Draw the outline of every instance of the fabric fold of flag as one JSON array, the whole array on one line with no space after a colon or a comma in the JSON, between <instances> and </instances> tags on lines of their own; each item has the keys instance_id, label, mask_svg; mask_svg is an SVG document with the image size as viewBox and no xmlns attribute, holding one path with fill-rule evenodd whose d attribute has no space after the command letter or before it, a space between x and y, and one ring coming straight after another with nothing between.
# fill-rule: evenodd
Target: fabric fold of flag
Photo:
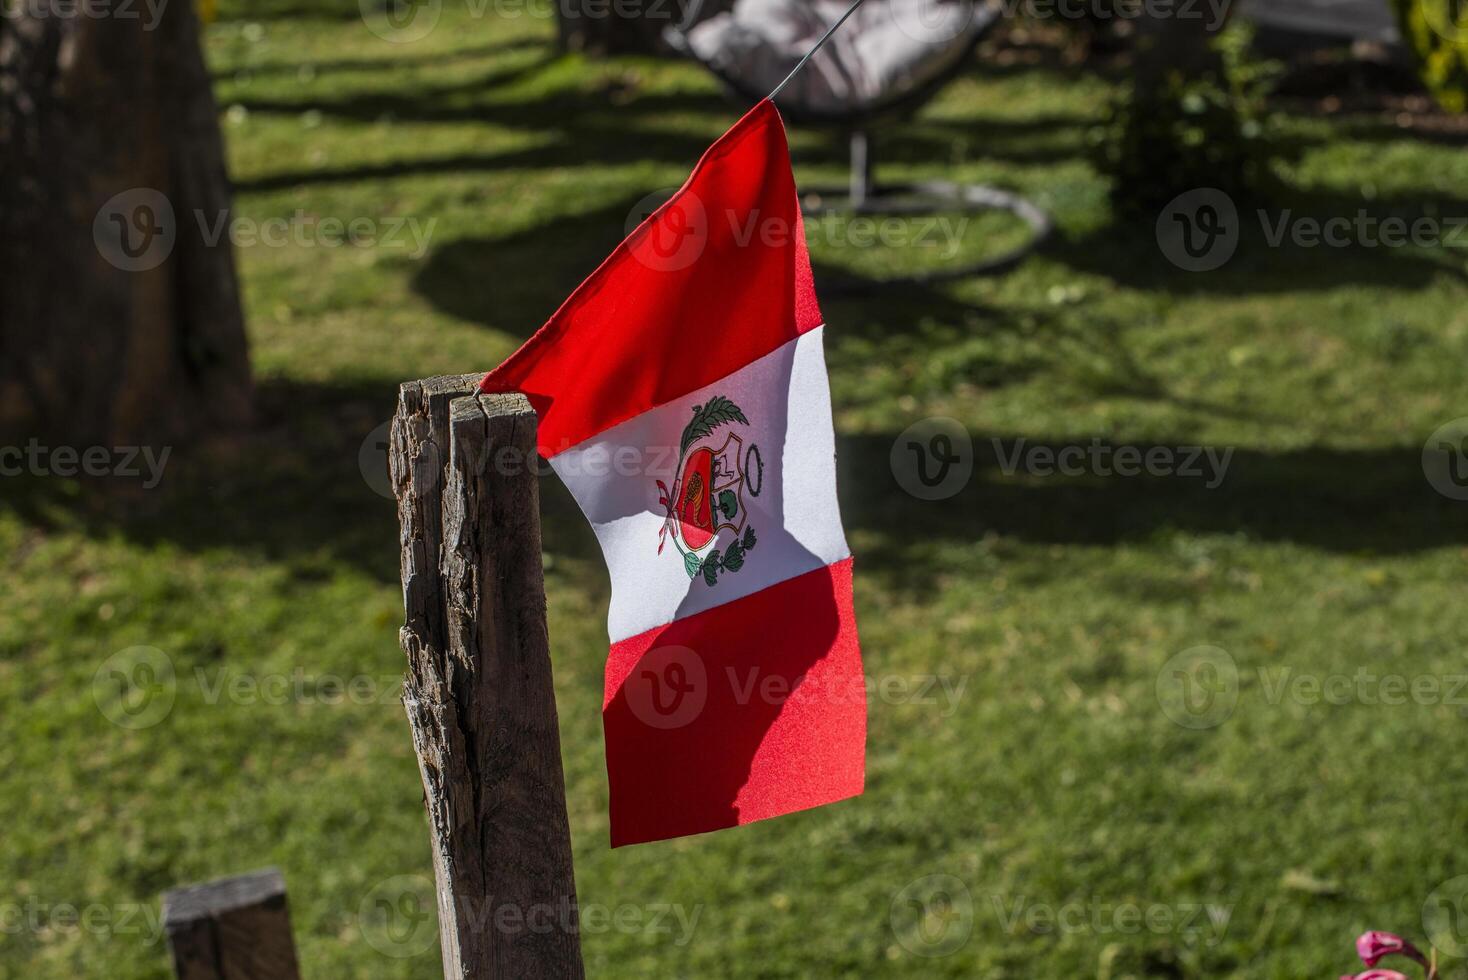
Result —
<instances>
[{"instance_id":1,"label":"fabric fold of flag","mask_svg":"<svg viewBox=\"0 0 1468 980\"><path fill-rule=\"evenodd\" d=\"M483 380L484 392L523 391L539 414L539 449L568 487L597 533L611 575L610 638L603 703L613 847L737 826L858 795L864 786L866 719L865 684L852 604L851 558L837 506L834 432L819 313L783 125L772 102L758 104L708 150L686 183L627 238L524 346Z\"/></svg>"}]
</instances>

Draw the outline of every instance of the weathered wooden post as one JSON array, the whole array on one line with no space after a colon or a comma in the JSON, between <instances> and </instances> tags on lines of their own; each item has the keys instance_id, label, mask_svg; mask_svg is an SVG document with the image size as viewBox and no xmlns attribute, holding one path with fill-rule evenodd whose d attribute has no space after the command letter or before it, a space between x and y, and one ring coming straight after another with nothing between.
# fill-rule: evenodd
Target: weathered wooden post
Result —
<instances>
[{"instance_id":1,"label":"weathered wooden post","mask_svg":"<svg viewBox=\"0 0 1468 980\"><path fill-rule=\"evenodd\" d=\"M478 374L405 383L400 389L390 448L391 475L398 502L406 622L399 636L409 662L404 698L422 776L433 846L445 978L460 980L583 977L575 888L546 622L536 461L537 416L523 395L477 395Z\"/></svg>"},{"instance_id":2,"label":"weathered wooden post","mask_svg":"<svg viewBox=\"0 0 1468 980\"><path fill-rule=\"evenodd\" d=\"M268 870L170 891L163 896L163 920L177 980L299 980L300 976L289 918L284 879L277 869Z\"/></svg>"}]
</instances>

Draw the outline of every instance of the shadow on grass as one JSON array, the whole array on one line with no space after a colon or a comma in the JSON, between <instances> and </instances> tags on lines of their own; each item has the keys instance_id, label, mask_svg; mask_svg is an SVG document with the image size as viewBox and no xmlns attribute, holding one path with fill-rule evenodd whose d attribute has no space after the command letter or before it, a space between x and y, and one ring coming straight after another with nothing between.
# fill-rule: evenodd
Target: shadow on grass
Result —
<instances>
[{"instance_id":1,"label":"shadow on grass","mask_svg":"<svg viewBox=\"0 0 1468 980\"><path fill-rule=\"evenodd\" d=\"M612 81L594 91L562 89L535 100L508 102L484 101L483 94L553 63L558 56L551 56L514 69L498 69L474 80L426 89L365 93L338 100L235 100L251 112L296 115L310 110L348 120L372 122L388 116L399 122L483 123L551 136L549 143L502 153L469 153L326 170L283 171L235 182L239 192L266 191L304 185L329 184L417 175L527 169L564 168L570 160L610 167L656 160L686 164L690 169L710 144L707 135L645 126L671 114L708 115L732 124L738 113L715 94L684 92L648 94L621 103L618 86Z\"/></svg>"},{"instance_id":2,"label":"shadow on grass","mask_svg":"<svg viewBox=\"0 0 1468 980\"><path fill-rule=\"evenodd\" d=\"M500 236L459 239L436 246L423 262L412 280L412 288L438 308L460 318L502 330L524 340L553 315L561 300L572 292L626 236L628 220L639 198L630 196L619 202L593 211L556 217L537 223L534 227Z\"/></svg>"},{"instance_id":3,"label":"shadow on grass","mask_svg":"<svg viewBox=\"0 0 1468 980\"><path fill-rule=\"evenodd\" d=\"M894 587L904 590L931 588L936 574L956 571L954 562L935 561L942 550L994 534L1034 544L1110 546L1145 542L1160 534L1211 535L1240 534L1252 541L1290 543L1327 552L1389 556L1468 544L1468 512L1435 491L1423 476L1420 446L1352 450L1316 448L1279 452L1234 448L1217 481L1218 467L1199 457L1197 476L1027 476L1009 466L1017 450L1101 447L1103 460L1114 460L1115 449L1130 444L1144 460L1150 449L1166 449L1180 468L1188 458L1176 450L1194 443L1185 437L1171 443L1119 443L1098 439L1066 440L984 433L974 435L975 471L965 488L947 501L916 500L896 483L891 461L895 432L842 438L839 450L843 513L848 530L877 543L862 554L862 567L891 575ZM1230 447L1215 447L1216 459Z\"/></svg>"},{"instance_id":4,"label":"shadow on grass","mask_svg":"<svg viewBox=\"0 0 1468 980\"><path fill-rule=\"evenodd\" d=\"M541 146L502 153L461 153L331 169L318 168L283 171L235 181L235 190L246 193L275 191L299 186L340 184L405 177L561 167L569 160L596 160L600 165L619 166L649 161L685 164L690 170L713 140L709 138L627 128L622 124L607 126L592 122L572 127L542 127L556 139ZM880 142L878 164L933 168L934 163L951 156L956 142L971 142L982 149L982 157L1014 164L1048 165L1078 157L1081 134L1077 134L1074 148L1052 140L1049 145L1026 146L1027 137L1008 139L1005 123L985 122L966 127L947 127L944 135L915 128L894 130ZM849 150L836 133L818 144L802 146L795 154L798 165L847 167ZM500 122L490 110L466 110L482 122ZM738 119L736 110L723 117L730 126ZM295 112L291 106L279 106L280 113Z\"/></svg>"},{"instance_id":5,"label":"shadow on grass","mask_svg":"<svg viewBox=\"0 0 1468 980\"><path fill-rule=\"evenodd\" d=\"M1205 273L1184 273L1159 250L1155 229L1143 222L1111 225L1087 236L1056 241L1047 250L1048 256L1089 273L1099 274L1127 287L1166 292L1171 295L1224 294L1236 295L1335 290L1344 287L1373 287L1400 291L1419 289L1442 277L1466 281L1461 249L1382 245L1382 221L1398 218L1407 231L1417 219L1431 219L1445 240L1455 232L1451 219L1468 219L1468 199L1448 196L1370 199L1344 192L1287 190L1259 203L1238 205L1240 228L1236 253L1221 268ZM1296 239L1297 234L1313 225L1318 240L1327 222L1335 222L1333 235L1345 245ZM1457 237L1468 247L1468 236L1459 229Z\"/></svg>"},{"instance_id":6,"label":"shadow on grass","mask_svg":"<svg viewBox=\"0 0 1468 980\"><path fill-rule=\"evenodd\" d=\"M635 128L635 114L616 115L603 105L601 112L588 114L577 125L533 127L556 137L552 142L531 148L501 153L461 153L331 169L319 168L283 171L235 181L235 190L246 193L275 191L299 186L339 184L404 177L563 167L568 160L595 160L599 165L618 166L650 161L685 164L690 170L712 141L709 137ZM1012 134L1007 122L984 121L969 125L918 126L893 128L880 142L877 163L930 168L952 156L955 144L970 143L982 150L982 157L1014 164L1043 165L1059 163L1082 155L1084 122L1074 121L1074 137L1069 142L1055 139L1053 134L1030 134L1024 126ZM799 165L847 167L848 149L838 134L829 133L820 143L803 145L795 154ZM718 114L731 126L738 118L737 110L714 98L683 97L658 100L671 112L675 103L712 116ZM439 111L432 119L506 123L493 106ZM311 103L266 103L236 100L251 110L297 115L317 107ZM567 118L561 105L546 108L550 118ZM395 113L385 109L363 119L375 120Z\"/></svg>"},{"instance_id":7,"label":"shadow on grass","mask_svg":"<svg viewBox=\"0 0 1468 980\"><path fill-rule=\"evenodd\" d=\"M1023 119L999 118L980 116L962 119L920 117L900 125L882 128L873 148L877 167L890 164L940 170L959 153L966 162L989 160L1023 166L1051 166L1087 157L1087 133L1101 120L1078 114L1064 113L1046 113ZM837 141L838 147L844 158L845 146Z\"/></svg>"},{"instance_id":8,"label":"shadow on grass","mask_svg":"<svg viewBox=\"0 0 1468 980\"><path fill-rule=\"evenodd\" d=\"M504 41L412 57L365 59L331 59L252 63L214 72L210 78L215 81L232 80L241 75L253 78L276 76L296 76L305 67L318 74L355 71L389 71L406 67L435 67L475 60L522 49L544 47L543 43L534 38L513 38Z\"/></svg>"},{"instance_id":9,"label":"shadow on grass","mask_svg":"<svg viewBox=\"0 0 1468 980\"><path fill-rule=\"evenodd\" d=\"M235 188L244 192L271 191L289 187L383 179L403 176L564 167L568 160L615 166L655 160L692 166L712 142L706 134L672 130L658 123L670 115L697 115L732 125L746 107L713 91L636 92L616 78L603 79L598 88L564 87L516 101L499 100L496 90L531 78L566 57L545 45L541 56L523 65L495 68L469 80L367 91L331 98L237 98L231 101L254 114L291 116L314 111L332 119L369 123L388 117L406 123L489 124L552 137L540 146L500 153L464 153L343 168L284 171L238 181ZM1055 113L1028 119L922 119L883 127L877 160L899 166L940 167L961 147L963 154L1015 164L1046 165L1072 159L1085 154L1085 132L1096 121L1082 115ZM829 127L812 127L823 138L802 145L797 155L802 164L846 167L849 154L844 135ZM485 48L443 56L461 60L501 50L538 47L520 40L501 49ZM342 62L343 67L371 67L371 63ZM405 61L381 61L383 68L397 67Z\"/></svg>"},{"instance_id":10,"label":"shadow on grass","mask_svg":"<svg viewBox=\"0 0 1468 980\"><path fill-rule=\"evenodd\" d=\"M964 386L991 392L1026 381L1039 373L1062 369L1098 399L1120 397L1157 403L1221 418L1259 422L1281 422L1252 407L1182 396L1173 392L1167 380L1138 359L1126 337L1133 326L1108 315L1063 313L1041 307L1013 311L961 302L940 290L915 285L877 288L860 297L822 295L822 308L828 323L839 324L839 336L862 338L884 358L920 366L925 373L924 386L944 391ZM847 365L845 352L839 349L827 353L836 369L860 370L860 364ZM824 282L822 270L818 267L815 280ZM943 351L941 358L931 356L934 349Z\"/></svg>"},{"instance_id":11,"label":"shadow on grass","mask_svg":"<svg viewBox=\"0 0 1468 980\"><path fill-rule=\"evenodd\" d=\"M932 367L932 350L944 350L942 387L964 384L995 390L1021 382L1052 366L1057 357L1070 357L1094 366L1086 377L1097 397L1124 396L1169 404L1218 416L1264 421L1249 407L1209 403L1172 395L1166 382L1138 359L1126 342L1127 326L1106 316L1062 314L1046 307L1012 311L959 300L943 285L879 284L848 267L816 262L815 279L828 322L840 324L842 337L858 339L888 356ZM495 237L458 239L438 246L420 266L411 287L440 310L523 339L530 336L623 239L638 199L628 196L617 203L588 212L560 216L529 229ZM1188 275L1173 269L1174 280ZM966 343L975 336L985 343Z\"/></svg>"},{"instance_id":12,"label":"shadow on grass","mask_svg":"<svg viewBox=\"0 0 1468 980\"><path fill-rule=\"evenodd\" d=\"M411 287L436 307L455 316L525 338L552 316L560 302L600 265L630 231L629 222L646 214L646 195L632 194L595 210L562 215L505 235L458 239L438 245L419 267ZM1014 331L1021 327L999 311L957 300L941 286L877 283L853 268L816 260L814 272L823 306L846 335L876 339L917 333L920 320L973 325L975 330ZM935 257L935 267L941 268L945 260ZM817 236L808 224L808 237ZM1002 377L987 378L998 384Z\"/></svg>"},{"instance_id":13,"label":"shadow on grass","mask_svg":"<svg viewBox=\"0 0 1468 980\"><path fill-rule=\"evenodd\" d=\"M838 438L842 507L847 529L861 538L861 567L903 591L929 590L939 575L962 570L964 559L952 553L992 534L1031 544L1108 546L1151 541L1159 534L1240 534L1253 541L1291 543L1327 552L1386 556L1468 545L1468 512L1435 492L1423 477L1419 446L1354 449L1309 448L1280 452L1236 448L1213 489L1207 485L1218 471L1200 457L1198 477L1012 476L1003 470L1021 442L1014 435L982 433L975 436L975 473L965 488L950 500L917 500L898 486L891 463L895 431ZM396 506L385 495L385 456L373 433L392 413L396 386L385 382L326 387L274 382L262 386L262 422L253 434L207 450L176 449L159 490L123 496L89 485L79 493L58 492L57 480L10 480L2 504L41 530L77 528L94 537L118 536L144 546L168 544L196 553L226 549L246 560L285 564L302 581L329 577L345 565L384 583L399 581ZM553 475L541 482L545 554L595 565L600 558L594 536L569 494ZM1023 447L1103 446L1109 460L1121 443L1034 438L1025 439ZM1187 437L1157 446L1171 450L1191 444ZM1133 444L1144 459L1152 445ZM649 507L655 504L655 485L649 484Z\"/></svg>"},{"instance_id":14,"label":"shadow on grass","mask_svg":"<svg viewBox=\"0 0 1468 980\"><path fill-rule=\"evenodd\" d=\"M1101 473L1072 477L1005 473L1006 461L1022 443L1011 433L976 433L974 476L960 494L941 502L920 501L902 490L893 474L892 451L901 425L892 430L838 439L843 513L849 530L861 538L861 567L905 591L931 588L937 575L962 569L965 559L952 553L993 534L1031 544L1110 546L1151 542L1158 535L1240 534L1254 541L1290 543L1327 552L1391 555L1468 545L1468 512L1435 493L1422 475L1420 446L1272 451L1235 447L1221 474L1200 457L1198 476L1122 477ZM94 495L60 496L50 481L8 486L5 504L39 527L80 525L95 536L118 535L143 544L168 542L190 551L229 549L255 560L283 562L301 577L330 575L333 567L347 564L385 583L399 579L396 507L385 495L385 458L377 429L392 415L398 379L325 386L270 381L261 387L261 423L252 435L208 452L178 449L160 491L135 498L125 510L99 505ZM594 566L600 557L594 537L564 486L551 476L542 483L545 554ZM1110 460L1120 444L1105 440L1028 437L1024 448L1099 447ZM1193 442L1184 435L1174 442L1134 444L1142 459L1154 448L1176 450ZM528 288L521 302L539 305L545 291ZM575 281L584 270L567 268L548 274ZM605 250L589 243L584 248L599 257Z\"/></svg>"},{"instance_id":15,"label":"shadow on grass","mask_svg":"<svg viewBox=\"0 0 1468 980\"><path fill-rule=\"evenodd\" d=\"M220 21L246 20L259 21L291 20L310 21L348 21L362 18L362 7L358 0L223 0Z\"/></svg>"},{"instance_id":16,"label":"shadow on grass","mask_svg":"<svg viewBox=\"0 0 1468 980\"><path fill-rule=\"evenodd\" d=\"M895 485L889 460L895 431L841 439L842 487L847 525L867 541L862 567L916 589L930 579L940 549L995 534L1038 543L1105 545L1146 540L1159 533L1232 533L1338 552L1405 553L1468 543L1468 519L1432 491L1421 473L1419 446L1348 450L1309 448L1284 453L1238 448L1222 485L1209 491L1197 479L1004 478L989 434L978 437L979 471L964 493L944 503L918 502ZM398 580L397 530L394 503L375 490L361 463L364 442L392 414L398 378L334 385L264 384L259 431L226 450L177 452L162 489L119 509L97 504L93 494L59 498L50 483L11 484L3 502L40 527L80 523L91 533L177 544L189 550L227 548L320 575L322 566L347 563L386 583ZM1266 247L1257 221L1245 210L1246 237L1235 260L1211 275L1185 274L1165 261L1149 228L1111 227L1084 238L1056 241L1047 255L1130 287L1180 294L1254 294L1333 289L1345 284L1401 290L1421 287L1439 276L1464 276L1452 254L1413 249ZM514 234L449 241L433 251L412 281L414 289L443 311L527 337L623 237L635 198L585 213L560 216ZM639 98L613 118L602 101L573 91L518 105L434 106L435 101L483 84L483 78L451 89L394 98L408 117L474 118L558 133L556 145L503 154L403 163L322 173L280 174L242 185L249 188L485 167L564 165L569 147L608 164L663 158L692 163L707 145L704 137L627 128L667 112L729 113L728 105L714 95L671 94ZM1130 354L1121 326L1099 317L1057 317L984 308L958 301L943 289L914 286L826 302L828 316L852 337L874 342L898 338L901 352L919 359L932 347L923 322L999 335L1025 332L1093 351L1110 366L1110 391L1170 401L1166 383ZM1295 217L1375 216L1468 215L1468 199L1372 200L1326 192L1300 195L1289 205ZM563 487L549 479L544 496L547 554L595 560L595 541ZM1029 343L1001 364L978 351L961 380L993 390L1043 369L1046 343ZM364 95L331 108L363 119L396 109ZM844 148L832 139L826 160L843 160ZM1192 405L1208 412L1248 414L1226 406ZM274 106L293 113L314 105L305 102ZM817 268L818 283L839 270Z\"/></svg>"},{"instance_id":17,"label":"shadow on grass","mask_svg":"<svg viewBox=\"0 0 1468 980\"><path fill-rule=\"evenodd\" d=\"M326 578L345 565L384 583L399 581L398 524L386 471L385 426L395 410L397 381L321 386L269 380L259 387L257 426L249 433L220 438L206 445L172 447L161 483L153 490L141 490L140 481L117 478L78 484L51 478L8 479L0 504L40 530L80 529L95 539L116 536L145 547L172 545L192 553L229 549L245 561L283 563L302 581ZM546 554L595 553L595 538L566 491L554 479L545 481L543 499Z\"/></svg>"}]
</instances>

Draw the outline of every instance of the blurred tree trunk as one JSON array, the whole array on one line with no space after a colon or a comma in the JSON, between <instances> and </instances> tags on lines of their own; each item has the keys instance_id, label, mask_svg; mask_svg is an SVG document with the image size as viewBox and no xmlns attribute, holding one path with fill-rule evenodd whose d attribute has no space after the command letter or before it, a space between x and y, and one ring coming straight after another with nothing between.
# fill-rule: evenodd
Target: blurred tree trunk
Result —
<instances>
[{"instance_id":1,"label":"blurred tree trunk","mask_svg":"<svg viewBox=\"0 0 1468 980\"><path fill-rule=\"evenodd\" d=\"M1219 60L1210 43L1224 28L1234 5L1228 4L1216 21L1209 3L1200 3L1191 8L1186 5L1143 4L1137 27L1134 72L1138 95L1145 99L1147 93L1161 90L1168 76L1175 73L1187 78L1198 78L1218 68ZM1188 9L1197 16L1178 16L1178 10Z\"/></svg>"},{"instance_id":2,"label":"blurred tree trunk","mask_svg":"<svg viewBox=\"0 0 1468 980\"><path fill-rule=\"evenodd\" d=\"M556 5L560 43L563 50L588 52L600 55L665 53L667 49L660 38L664 29L675 24L680 16L680 7L675 0L559 0Z\"/></svg>"},{"instance_id":3,"label":"blurred tree trunk","mask_svg":"<svg viewBox=\"0 0 1468 980\"><path fill-rule=\"evenodd\" d=\"M0 19L0 373L0 427L83 445L120 445L187 437L249 421L252 389L237 280L227 225L231 200L219 127L191 0L160 4L156 18L143 3L127 18L115 4L106 18L78 15L76 5L23 3Z\"/></svg>"}]
</instances>

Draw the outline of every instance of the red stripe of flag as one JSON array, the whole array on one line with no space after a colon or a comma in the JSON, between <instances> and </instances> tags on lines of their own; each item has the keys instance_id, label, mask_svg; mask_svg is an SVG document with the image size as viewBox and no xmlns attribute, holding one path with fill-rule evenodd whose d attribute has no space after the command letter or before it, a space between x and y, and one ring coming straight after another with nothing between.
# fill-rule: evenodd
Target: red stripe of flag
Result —
<instances>
[{"instance_id":1,"label":"red stripe of flag","mask_svg":"<svg viewBox=\"0 0 1468 980\"><path fill-rule=\"evenodd\" d=\"M744 824L849 798L863 792L866 730L864 677L852 604L850 558L614 645L607 663L604 714L611 799L611 834L613 847L687 835Z\"/></svg>"},{"instance_id":2,"label":"red stripe of flag","mask_svg":"<svg viewBox=\"0 0 1468 980\"><path fill-rule=\"evenodd\" d=\"M638 227L570 297L542 328L481 383L484 392L522 391L540 415L539 448L548 458L612 426L728 375L821 323L784 130L773 103L765 100L753 108L706 152L683 187Z\"/></svg>"}]
</instances>

